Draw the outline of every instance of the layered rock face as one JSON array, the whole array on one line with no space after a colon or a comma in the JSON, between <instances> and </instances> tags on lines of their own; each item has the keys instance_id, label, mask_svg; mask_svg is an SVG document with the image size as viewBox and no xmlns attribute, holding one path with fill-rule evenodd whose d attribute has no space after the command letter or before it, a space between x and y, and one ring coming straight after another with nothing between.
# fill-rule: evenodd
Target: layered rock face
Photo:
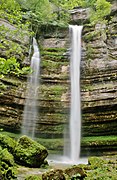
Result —
<instances>
[{"instance_id":1,"label":"layered rock face","mask_svg":"<svg viewBox=\"0 0 117 180\"><path fill-rule=\"evenodd\" d=\"M39 94L39 101L40 111L39 120L40 118L39 124L40 128L39 132L40 132L42 137L46 135L48 137L62 137L63 135L64 129L64 125L68 119L68 113L69 115L68 106L68 98L66 97L66 93L69 93L69 60L66 54L67 39L68 29L57 29L55 26L55 29L50 31L50 33L48 29L44 34L46 35L41 35L39 38L39 43L43 48L41 51L41 76L41 80Z\"/></svg>"},{"instance_id":2,"label":"layered rock face","mask_svg":"<svg viewBox=\"0 0 117 180\"><path fill-rule=\"evenodd\" d=\"M23 108L24 102L23 92L25 91L24 87L26 82L26 77L25 79L20 76L20 80L15 74L11 75L10 73L6 73L8 75L3 75L4 73L0 71L0 127L6 129L13 130L15 133L15 130L19 129L20 125L20 123L19 123L22 119L21 115L22 115ZM26 62L29 64L29 37L28 38L29 33L27 31L23 32L21 28L14 27L16 26L12 24L8 21L0 18L0 30L1 34L0 49L0 58L3 58L8 59L11 57L15 57L22 68ZM11 68L15 69L15 64L10 65L14 67ZM7 70L7 66L11 67L8 63L6 67ZM1 63L0 63L1 66L3 64ZM2 69L1 67L0 70Z\"/></svg>"},{"instance_id":3,"label":"layered rock face","mask_svg":"<svg viewBox=\"0 0 117 180\"><path fill-rule=\"evenodd\" d=\"M82 138L88 137L92 137L92 141L90 143L82 142L82 154L88 153L101 154L102 152L109 153L116 152L117 145L113 137L117 135L116 131L117 125L117 115L116 111L117 105L116 101L117 97L117 84L116 82L117 78L116 73L117 75L117 56L116 49L117 51L116 34L116 11L114 6L114 10L112 12L113 18L109 21L107 25L103 24L98 24L94 26L90 26L89 24L85 24L83 29L82 42L82 50L81 73L81 88L82 130ZM64 123L69 122L70 88L69 67L70 63L69 60L68 49L70 45L68 34L68 30L64 30L64 34L61 29L60 31L56 30L51 31L51 33L45 32L43 36L43 41L42 46L44 51L42 53L41 72L41 76L43 85L42 86L44 89L40 96L42 101L40 103L42 116L41 118L42 128L42 132L48 136L53 137L61 137L64 130ZM80 11L74 11L75 17L72 13L72 22L74 22L74 16L75 18L75 24L79 24L80 19L76 20L77 15L76 13ZM94 140L93 141L93 137L96 137L100 139ZM62 51L66 48L67 49L66 53ZM84 22L87 18L84 14ZM57 87L59 92L57 94ZM56 54L59 52L61 54ZM50 121L47 123L48 119ZM42 39L39 41L42 42Z\"/></svg>"},{"instance_id":4,"label":"layered rock face","mask_svg":"<svg viewBox=\"0 0 117 180\"><path fill-rule=\"evenodd\" d=\"M89 153L99 154L102 153L116 153L117 145L115 137L117 136L116 127L117 129L117 82L116 84L117 77L117 41L116 34L117 36L116 28L117 21L116 14L116 7L112 12L112 19L108 20L108 25L97 24L96 26L92 26L89 24L84 24L82 36L82 49L81 72L81 98L82 120L82 139L84 139L82 143L81 153L85 155ZM69 68L70 64L69 55L70 41L68 28L52 27L47 27L49 28L42 27L39 31L37 40L41 48L41 76L39 77L40 81L40 85L38 89L38 100L39 114L37 118L36 132L36 136L42 138L51 139L51 141L42 140L43 144L52 150L55 149L62 150L65 123L66 125L69 121L70 109L70 81ZM0 115L1 113L0 126L2 127L11 130L11 131L20 130L25 99L26 79L19 80L7 79L4 78L0 81L8 88L2 90L0 102L1 104L1 108ZM77 15L75 15L75 22L73 18L71 21L78 25L81 20L76 20ZM85 137L90 138L89 141L85 141ZM86 21L86 15L84 12L84 21Z\"/></svg>"}]
</instances>

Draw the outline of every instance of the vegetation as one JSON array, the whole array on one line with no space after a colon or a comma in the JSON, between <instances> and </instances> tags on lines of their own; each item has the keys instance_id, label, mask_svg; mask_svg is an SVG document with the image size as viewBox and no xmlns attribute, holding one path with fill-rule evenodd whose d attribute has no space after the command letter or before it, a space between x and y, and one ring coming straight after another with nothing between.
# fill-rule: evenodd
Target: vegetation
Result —
<instances>
[{"instance_id":1,"label":"vegetation","mask_svg":"<svg viewBox=\"0 0 117 180\"><path fill-rule=\"evenodd\" d=\"M51 23L54 25L58 25L62 26L63 25L68 24L70 15L70 11L69 10L73 9L73 8L78 6L83 7L90 7L90 19L92 23L96 23L96 22L104 20L106 15L108 15L110 12L111 4L106 0L68 0L70 1L62 0L32 0L17 0L17 1L20 5L21 8L25 11L24 18L25 18L32 22L33 25L36 26L42 24L46 24Z\"/></svg>"},{"instance_id":2,"label":"vegetation","mask_svg":"<svg viewBox=\"0 0 117 180\"><path fill-rule=\"evenodd\" d=\"M3 75L13 75L17 76L30 73L31 71L30 67L26 66L27 67L22 67L21 63L22 63L25 57L25 52L27 52L29 48L25 46L27 37L28 37L33 34L29 31L30 22L29 24L29 21L25 22L24 23L23 17L25 13L22 11L20 6L18 2L13 0L1 0L0 5L0 18L2 19L2 23L0 27L0 40L1 38L0 45L0 57L0 77L3 77Z\"/></svg>"},{"instance_id":3,"label":"vegetation","mask_svg":"<svg viewBox=\"0 0 117 180\"><path fill-rule=\"evenodd\" d=\"M15 30L10 30L4 26L0 26L0 39L1 37L0 46L1 50L0 65L0 77L7 75L11 75L20 76L31 72L31 70L28 66L23 68L22 61L24 60L25 42L23 46L21 46L20 41L16 38L20 33L20 39L21 41L25 38L23 37L32 35L30 31L34 30L36 35L37 28L43 24L50 24L62 26L68 24L70 15L70 10L77 6L90 7L90 19L91 23L103 22L107 18L105 18L110 12L111 5L108 1L104 0L51 0L1 0L0 5L0 18L4 19L12 24ZM33 153L33 148L30 144L30 147L23 147L27 144L20 144L19 140L16 147L16 142L12 141L5 136L0 135L0 147L0 165L0 178L10 179L15 178L14 167L14 158L11 153L12 153L15 146L15 152L18 157L17 161L24 158L29 164L29 155ZM106 164L110 163L108 167L104 165L105 161L97 159L89 159L90 166L90 170L87 174L86 179L93 179L97 178L104 179L106 174L108 175L107 179L112 178L112 179L116 178L116 173L115 168L111 168L111 163L107 161ZM106 137L99 137L96 140L95 137L90 137L90 139L83 139L82 143L84 144L91 145L95 143L98 144L109 144L110 141L116 142L116 137L110 137L104 136ZM62 141L52 139L52 144L50 141L44 140L44 144L48 146L51 149L55 149L56 146L61 149L62 145ZM62 54L58 52L57 53L55 48L53 53L51 49L43 52L43 56L48 56L52 55L53 59L63 58ZM50 89L56 96L65 89L60 86L57 86ZM44 67L53 65L53 69L58 68L60 64L58 63L52 63L47 59L46 63L41 65ZM98 34L91 34L91 37L85 37L87 41L91 39ZM77 179L79 175L78 173L74 175L73 174L72 179ZM5 91L6 86L1 82L0 86ZM56 128L60 133L62 130L62 125ZM89 46L88 50L91 52L92 50ZM21 154L24 149L24 153L22 156ZM41 138L39 141L43 141ZM30 161L31 165L32 165L32 161ZM23 157L25 153L25 158Z\"/></svg>"},{"instance_id":4,"label":"vegetation","mask_svg":"<svg viewBox=\"0 0 117 180\"><path fill-rule=\"evenodd\" d=\"M7 148L3 149L2 148L0 145L0 179L5 179L3 180L12 179L16 179L17 170L15 164L13 155L7 151L9 150L5 149Z\"/></svg>"},{"instance_id":5,"label":"vegetation","mask_svg":"<svg viewBox=\"0 0 117 180\"><path fill-rule=\"evenodd\" d=\"M41 165L45 166L48 165L46 160L44 159L47 157L48 153L45 147L29 138L25 136L20 137L18 140L19 141L16 141L12 138L6 135L0 134L0 179L5 179L3 180L12 179L17 179L16 177L18 164L27 166L28 167L40 167Z\"/></svg>"},{"instance_id":6,"label":"vegetation","mask_svg":"<svg viewBox=\"0 0 117 180\"><path fill-rule=\"evenodd\" d=\"M87 177L85 179L87 180L92 179L92 180L96 179L105 180L116 180L116 157L115 155L115 160L113 157L113 161L109 160L109 157L107 160L102 158L96 157L91 157L88 159L89 165L89 171L87 171Z\"/></svg>"},{"instance_id":7,"label":"vegetation","mask_svg":"<svg viewBox=\"0 0 117 180\"><path fill-rule=\"evenodd\" d=\"M15 57L12 57L8 59L0 58L0 74L4 74L5 75L10 74L20 76L18 75L26 74L30 72L31 72L31 71L30 67L22 67L24 68L20 69L20 63L18 62L17 61Z\"/></svg>"},{"instance_id":8,"label":"vegetation","mask_svg":"<svg viewBox=\"0 0 117 180\"><path fill-rule=\"evenodd\" d=\"M106 15L110 13L111 4L108 1L104 0L82 0L68 0L70 1L62 0L8 0L1 0L0 5L0 18L4 19L11 23L13 25L10 29L4 26L5 25L0 26L0 32L2 32L0 35L1 39L0 43L0 47L2 51L1 53L0 64L0 68L1 74L9 74L18 75L30 73L30 68L28 67L22 68L20 64L21 62L24 58L24 49L26 53L26 49L25 44L23 47L18 43L15 41L23 40L25 36L30 36L33 29L36 35L37 28L43 24L50 24L63 26L69 23L70 11L72 9L77 6L88 7L90 7L91 11L90 12L90 19L92 23L96 23L96 22L104 20ZM58 55L58 53L57 53L53 55Z\"/></svg>"}]
</instances>

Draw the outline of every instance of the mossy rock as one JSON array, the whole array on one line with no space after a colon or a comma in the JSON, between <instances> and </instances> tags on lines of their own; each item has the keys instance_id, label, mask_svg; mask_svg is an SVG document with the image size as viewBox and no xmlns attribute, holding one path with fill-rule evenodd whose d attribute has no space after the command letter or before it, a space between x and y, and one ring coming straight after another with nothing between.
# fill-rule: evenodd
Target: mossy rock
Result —
<instances>
[{"instance_id":1,"label":"mossy rock","mask_svg":"<svg viewBox=\"0 0 117 180\"><path fill-rule=\"evenodd\" d=\"M81 167L77 166L73 166L64 170L64 173L67 174L70 179L82 179L86 177L86 175L84 171Z\"/></svg>"},{"instance_id":2,"label":"mossy rock","mask_svg":"<svg viewBox=\"0 0 117 180\"><path fill-rule=\"evenodd\" d=\"M22 136L18 141L15 148L14 155L16 162L22 165L29 167L40 167L44 162L44 161L48 154L47 149L43 146L35 141L31 139L26 136Z\"/></svg>"},{"instance_id":3,"label":"mossy rock","mask_svg":"<svg viewBox=\"0 0 117 180\"><path fill-rule=\"evenodd\" d=\"M5 179L3 180L11 179L15 179L16 177L17 172L17 168L16 168L13 155L7 151L9 150L5 149L7 148L3 149L0 147L0 179Z\"/></svg>"},{"instance_id":4,"label":"mossy rock","mask_svg":"<svg viewBox=\"0 0 117 180\"><path fill-rule=\"evenodd\" d=\"M90 165L91 169L96 169L98 167L102 167L103 165L108 163L108 161L103 159L99 157L90 157L88 160L88 164Z\"/></svg>"},{"instance_id":5,"label":"mossy rock","mask_svg":"<svg viewBox=\"0 0 117 180\"><path fill-rule=\"evenodd\" d=\"M0 146L3 148L7 148L9 152L13 153L14 150L16 145L16 141L8 136L6 135L0 134Z\"/></svg>"},{"instance_id":6,"label":"mossy rock","mask_svg":"<svg viewBox=\"0 0 117 180\"><path fill-rule=\"evenodd\" d=\"M55 169L57 170L51 170L47 172L42 174L42 180L65 180L66 178L64 173L63 170L59 169Z\"/></svg>"},{"instance_id":7,"label":"mossy rock","mask_svg":"<svg viewBox=\"0 0 117 180\"><path fill-rule=\"evenodd\" d=\"M14 164L14 158L12 154L8 152L9 151L5 148L6 149L1 150L0 155L1 160L8 164L9 166L13 166Z\"/></svg>"},{"instance_id":8,"label":"mossy rock","mask_svg":"<svg viewBox=\"0 0 117 180\"><path fill-rule=\"evenodd\" d=\"M102 180L116 180L117 176L115 175L117 175L115 162L117 161L110 161L107 156L107 159L105 159L101 157L90 157L88 160L89 163L88 164L89 170L87 172L87 177L84 179L89 180L89 179L93 180L97 179ZM112 157L111 159L113 159Z\"/></svg>"},{"instance_id":9,"label":"mossy rock","mask_svg":"<svg viewBox=\"0 0 117 180\"><path fill-rule=\"evenodd\" d=\"M52 180L68 180L72 179L73 180L78 179L82 179L86 177L86 175L83 170L83 169L77 166L73 166L73 167L68 168L64 170L58 169L49 171L43 174L42 175L42 179L45 180L49 180L47 179Z\"/></svg>"}]
</instances>

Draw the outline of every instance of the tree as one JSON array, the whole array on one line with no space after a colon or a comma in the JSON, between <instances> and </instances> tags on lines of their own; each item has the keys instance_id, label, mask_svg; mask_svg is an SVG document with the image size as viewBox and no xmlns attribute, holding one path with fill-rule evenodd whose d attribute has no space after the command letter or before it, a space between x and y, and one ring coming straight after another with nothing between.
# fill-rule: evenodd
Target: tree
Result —
<instances>
[{"instance_id":1,"label":"tree","mask_svg":"<svg viewBox=\"0 0 117 180\"><path fill-rule=\"evenodd\" d=\"M90 8L90 19L91 23L97 23L98 21L102 21L101 22L105 19L106 15L108 15L109 14L111 10L111 6L110 2L109 2L105 0L51 0L50 2L54 4L58 9L58 19L61 20L59 19L65 20L65 18L66 16L68 21L69 14L69 10L73 9L75 7L79 6L87 8Z\"/></svg>"},{"instance_id":2,"label":"tree","mask_svg":"<svg viewBox=\"0 0 117 180\"><path fill-rule=\"evenodd\" d=\"M82 6L85 7L89 7L90 9L90 19L91 23L103 22L104 21L106 16L109 14L110 14L111 9L111 5L110 2L109 2L105 0L86 0L82 1Z\"/></svg>"},{"instance_id":3,"label":"tree","mask_svg":"<svg viewBox=\"0 0 117 180\"><path fill-rule=\"evenodd\" d=\"M101 21L100 22L104 21L106 16L109 14L110 14L111 10L111 4L105 0L97 0L95 3L93 8L92 9L90 17L91 22L95 22L94 23Z\"/></svg>"},{"instance_id":4,"label":"tree","mask_svg":"<svg viewBox=\"0 0 117 180\"><path fill-rule=\"evenodd\" d=\"M7 19L8 20L12 23L19 23L22 18L21 13L21 9L19 4L14 0L1 0L0 5L0 17L3 18Z\"/></svg>"},{"instance_id":5,"label":"tree","mask_svg":"<svg viewBox=\"0 0 117 180\"><path fill-rule=\"evenodd\" d=\"M50 2L48 1L50 0L17 0L23 9L25 9L25 12L26 10L28 16L32 18L36 18L38 22L47 22L51 20L52 16L52 7Z\"/></svg>"}]
</instances>

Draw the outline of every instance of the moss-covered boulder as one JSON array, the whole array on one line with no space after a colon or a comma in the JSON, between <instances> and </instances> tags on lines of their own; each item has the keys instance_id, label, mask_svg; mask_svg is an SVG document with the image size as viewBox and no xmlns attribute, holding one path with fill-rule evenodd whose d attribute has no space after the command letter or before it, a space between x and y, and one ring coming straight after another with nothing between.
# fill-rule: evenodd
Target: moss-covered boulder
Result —
<instances>
[{"instance_id":1,"label":"moss-covered boulder","mask_svg":"<svg viewBox=\"0 0 117 180\"><path fill-rule=\"evenodd\" d=\"M12 138L10 138L10 137L6 135L0 134L0 146L3 148L7 148L9 152L13 153L16 145L16 141Z\"/></svg>"},{"instance_id":2,"label":"moss-covered boulder","mask_svg":"<svg viewBox=\"0 0 117 180\"><path fill-rule=\"evenodd\" d=\"M84 171L81 167L77 166L73 166L64 170L64 173L68 175L69 179L83 179L87 176L86 175Z\"/></svg>"},{"instance_id":3,"label":"moss-covered boulder","mask_svg":"<svg viewBox=\"0 0 117 180\"><path fill-rule=\"evenodd\" d=\"M45 180L49 180L47 179L52 180L68 180L73 179L71 180L80 179L84 179L86 176L86 174L85 174L83 169L81 167L75 166L73 166L64 170L58 169L49 171L42 174L42 179Z\"/></svg>"},{"instance_id":4,"label":"moss-covered boulder","mask_svg":"<svg viewBox=\"0 0 117 180\"><path fill-rule=\"evenodd\" d=\"M66 178L64 173L63 170L59 169L55 169L57 170L52 170L42 174L42 180L65 180Z\"/></svg>"},{"instance_id":5,"label":"moss-covered boulder","mask_svg":"<svg viewBox=\"0 0 117 180\"><path fill-rule=\"evenodd\" d=\"M47 157L48 153L46 148L35 141L31 139L26 136L22 136L18 141L15 148L14 155L16 162L19 164L30 167L39 167L43 164L46 157Z\"/></svg>"},{"instance_id":6,"label":"moss-covered boulder","mask_svg":"<svg viewBox=\"0 0 117 180\"><path fill-rule=\"evenodd\" d=\"M103 159L99 157L91 157L88 159L88 163L92 169L95 169L99 167L102 167L103 165L108 163L108 161Z\"/></svg>"},{"instance_id":7,"label":"moss-covered boulder","mask_svg":"<svg viewBox=\"0 0 117 180\"><path fill-rule=\"evenodd\" d=\"M1 180L4 179L4 180L11 179L15 179L16 177L17 172L16 167L14 160L14 158L12 154L8 152L9 151L5 148L6 149L2 149L1 145L0 148L0 178Z\"/></svg>"},{"instance_id":8,"label":"moss-covered boulder","mask_svg":"<svg viewBox=\"0 0 117 180\"><path fill-rule=\"evenodd\" d=\"M96 179L109 180L116 180L117 178L117 165L116 167L117 161L117 156L107 156L103 157L90 157L88 160L88 165L86 165L86 168L85 166L87 177L84 179L87 180L91 179L91 180L95 179L98 180Z\"/></svg>"}]
</instances>

